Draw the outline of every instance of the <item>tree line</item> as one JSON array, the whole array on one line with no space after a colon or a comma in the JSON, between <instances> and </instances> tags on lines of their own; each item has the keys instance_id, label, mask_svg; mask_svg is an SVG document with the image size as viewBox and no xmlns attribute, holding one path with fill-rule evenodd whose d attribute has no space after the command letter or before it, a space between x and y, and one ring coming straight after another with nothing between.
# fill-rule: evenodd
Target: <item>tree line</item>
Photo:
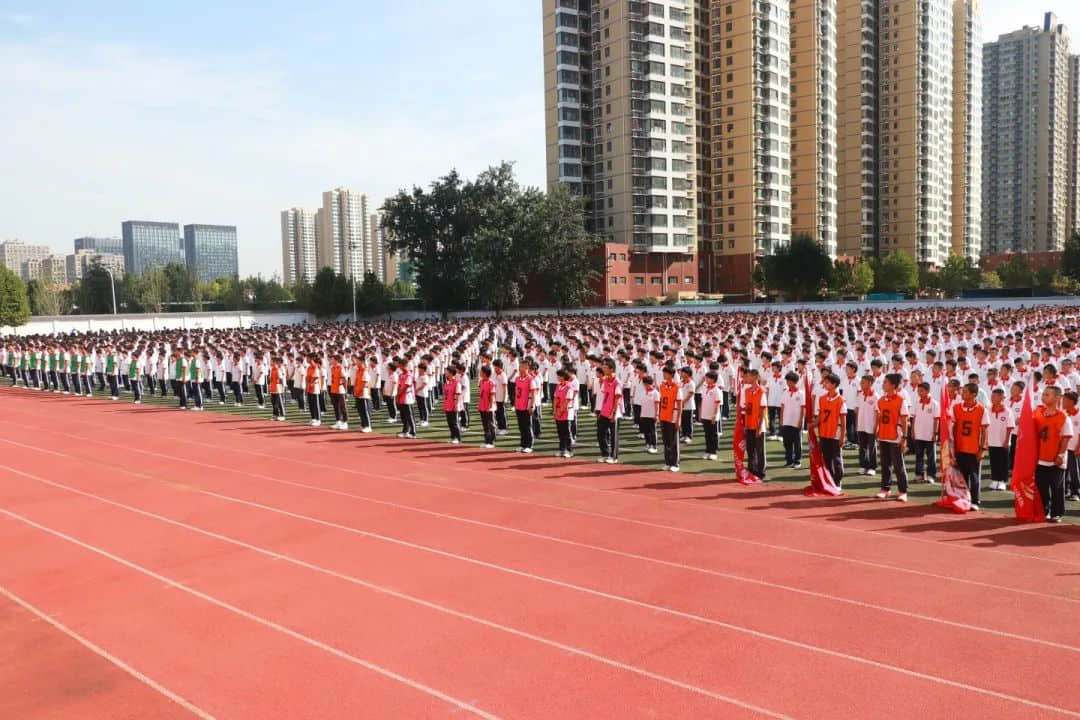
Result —
<instances>
[{"instance_id":1,"label":"tree line","mask_svg":"<svg viewBox=\"0 0 1080 720\"><path fill-rule=\"evenodd\" d=\"M967 291L980 289L1024 288L1059 294L1080 294L1080 233L1076 233L1067 241L1059 267L1033 268L1025 254L1015 254L994 269L982 268L969 258L952 253L942 268L921 267L908 253L898 249L881 258L863 259L852 263L842 259L830 260L823 247L806 234L795 235L788 246L763 259L755 268L752 279L755 289L766 295L779 295L795 301L831 296L862 296L872 292L935 297L956 297Z\"/></svg>"}]
</instances>

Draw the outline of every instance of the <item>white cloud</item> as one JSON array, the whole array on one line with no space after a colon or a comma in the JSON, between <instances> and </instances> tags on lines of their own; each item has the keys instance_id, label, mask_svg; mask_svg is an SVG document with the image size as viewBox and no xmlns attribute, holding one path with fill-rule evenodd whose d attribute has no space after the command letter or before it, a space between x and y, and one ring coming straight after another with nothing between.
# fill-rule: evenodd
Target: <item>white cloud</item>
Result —
<instances>
[{"instance_id":1,"label":"white cloud","mask_svg":"<svg viewBox=\"0 0 1080 720\"><path fill-rule=\"evenodd\" d=\"M10 110L0 115L0 156L5 157L6 172L0 174L0 237L16 236L70 252L72 238L91 233L118 234L122 219L144 219L237 224L242 274L280 272L279 210L293 205L316 206L323 190L343 184L369 192L375 205L402 186L423 183L455 166L469 176L500 159L517 160L521 182L541 185L544 175L543 100L539 66L535 81L506 97L463 98L457 107L432 107L427 115L396 112L392 104L376 99L356 107L306 106L269 57L257 55L191 59L155 54L126 45L0 44L0 89ZM353 97L366 97L362 81L346 89Z\"/></svg>"}]
</instances>

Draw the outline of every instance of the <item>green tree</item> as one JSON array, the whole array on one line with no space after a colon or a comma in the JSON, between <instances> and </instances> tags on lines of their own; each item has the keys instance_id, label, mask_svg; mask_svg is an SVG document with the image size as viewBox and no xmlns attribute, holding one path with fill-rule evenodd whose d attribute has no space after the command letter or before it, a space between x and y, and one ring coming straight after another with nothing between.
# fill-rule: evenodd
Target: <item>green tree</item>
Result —
<instances>
[{"instance_id":1,"label":"green tree","mask_svg":"<svg viewBox=\"0 0 1080 720\"><path fill-rule=\"evenodd\" d=\"M828 278L828 288L831 293L836 294L845 294L851 292L854 279L854 264L838 258L834 262Z\"/></svg>"},{"instance_id":2,"label":"green tree","mask_svg":"<svg viewBox=\"0 0 1080 720\"><path fill-rule=\"evenodd\" d=\"M138 282L138 302L147 312L161 313L164 308L169 296L169 280L163 267L153 267L144 271Z\"/></svg>"},{"instance_id":3,"label":"green tree","mask_svg":"<svg viewBox=\"0 0 1080 720\"><path fill-rule=\"evenodd\" d=\"M165 266L163 271L167 282L166 302L173 303L187 303L193 300L193 280L186 267L177 263L170 263Z\"/></svg>"},{"instance_id":4,"label":"green tree","mask_svg":"<svg viewBox=\"0 0 1080 720\"><path fill-rule=\"evenodd\" d=\"M602 243L598 237L587 232L583 223L583 200L572 194L566 185L558 184L536 202L527 204L532 213L531 220L527 219L525 232L532 234L526 241L527 246L534 248L536 255L534 278L544 290L547 300L558 309L583 306L595 295L594 285L603 278L605 260L602 256Z\"/></svg>"},{"instance_id":5,"label":"green tree","mask_svg":"<svg viewBox=\"0 0 1080 720\"><path fill-rule=\"evenodd\" d=\"M967 257L951 252L945 264L937 273L941 289L949 296L958 296L965 290L977 287L980 279L978 267Z\"/></svg>"},{"instance_id":6,"label":"green tree","mask_svg":"<svg viewBox=\"0 0 1080 720\"><path fill-rule=\"evenodd\" d=\"M879 262L875 275L876 289L881 292L895 293L902 292L915 292L919 286L919 269L917 264L908 254L901 250L895 250Z\"/></svg>"},{"instance_id":7,"label":"green tree","mask_svg":"<svg viewBox=\"0 0 1080 720\"><path fill-rule=\"evenodd\" d=\"M385 313L392 309L392 293L389 287L382 283L375 274L370 272L365 274L364 280L357 289L357 311L359 315L366 316L376 315Z\"/></svg>"},{"instance_id":8,"label":"green tree","mask_svg":"<svg viewBox=\"0 0 1080 720\"><path fill-rule=\"evenodd\" d=\"M1002 282L997 272L993 271L985 271L981 273L979 284L979 287L983 289L1000 289L1002 286Z\"/></svg>"},{"instance_id":9,"label":"green tree","mask_svg":"<svg viewBox=\"0 0 1080 720\"><path fill-rule=\"evenodd\" d=\"M294 299L287 288L283 287L279 280L275 277L265 281L260 277L253 277L247 279L244 283L253 294L252 307L256 310L271 310L285 308Z\"/></svg>"},{"instance_id":10,"label":"green tree","mask_svg":"<svg viewBox=\"0 0 1080 720\"><path fill-rule=\"evenodd\" d=\"M530 239L533 206L543 198L535 189L523 194L514 178L512 165L505 163L483 172L474 182L467 183L464 196L471 215L475 218L474 234L467 242L465 281L471 306L493 309L497 314L520 303L528 273L535 263L536 248Z\"/></svg>"},{"instance_id":11,"label":"green tree","mask_svg":"<svg viewBox=\"0 0 1080 720\"><path fill-rule=\"evenodd\" d=\"M318 272L312 288L310 311L318 317L330 317L352 311L352 298L350 282L342 275L336 274L330 267L325 267Z\"/></svg>"},{"instance_id":12,"label":"green tree","mask_svg":"<svg viewBox=\"0 0 1080 720\"><path fill-rule=\"evenodd\" d=\"M1004 288L1028 288L1034 285L1034 274L1025 256L1018 253L1012 255L1009 259L999 265L996 269Z\"/></svg>"},{"instance_id":13,"label":"green tree","mask_svg":"<svg viewBox=\"0 0 1080 720\"><path fill-rule=\"evenodd\" d=\"M852 285L852 290L855 295L865 295L873 288L874 282L874 272L873 268L869 262L861 260L855 264L853 272Z\"/></svg>"},{"instance_id":14,"label":"green tree","mask_svg":"<svg viewBox=\"0 0 1080 720\"><path fill-rule=\"evenodd\" d=\"M412 299L416 297L416 287L411 283L396 279L389 287L391 296L395 299Z\"/></svg>"},{"instance_id":15,"label":"green tree","mask_svg":"<svg viewBox=\"0 0 1080 720\"><path fill-rule=\"evenodd\" d=\"M817 296L829 278L833 265L823 247L808 234L800 233L793 237L790 244L765 259L765 271L771 287L782 292L788 297L797 301Z\"/></svg>"},{"instance_id":16,"label":"green tree","mask_svg":"<svg viewBox=\"0 0 1080 720\"><path fill-rule=\"evenodd\" d=\"M5 266L0 265L0 326L16 327L25 324L31 316L29 301L25 285L22 280Z\"/></svg>"},{"instance_id":17,"label":"green tree","mask_svg":"<svg viewBox=\"0 0 1080 720\"><path fill-rule=\"evenodd\" d=\"M74 301L81 314L109 314L113 313L112 298L112 282L107 271L95 259L87 268L81 280L73 291ZM119 306L121 299L121 288L117 287L117 301Z\"/></svg>"},{"instance_id":18,"label":"green tree","mask_svg":"<svg viewBox=\"0 0 1080 720\"><path fill-rule=\"evenodd\" d=\"M30 311L33 316L53 316L59 314L59 299L55 290L41 280L34 279L25 284L29 303Z\"/></svg>"},{"instance_id":19,"label":"green tree","mask_svg":"<svg viewBox=\"0 0 1080 720\"><path fill-rule=\"evenodd\" d=\"M1055 273L1051 282L1050 288L1054 293L1062 295L1075 295L1080 294L1080 281L1068 276L1064 275L1060 272Z\"/></svg>"},{"instance_id":20,"label":"green tree","mask_svg":"<svg viewBox=\"0 0 1080 720\"><path fill-rule=\"evenodd\" d=\"M1054 268L1049 266L1042 266L1034 273L1034 287L1043 290L1048 290L1051 288L1056 272Z\"/></svg>"},{"instance_id":21,"label":"green tree","mask_svg":"<svg viewBox=\"0 0 1080 720\"><path fill-rule=\"evenodd\" d=\"M467 200L468 187L457 171L453 170L447 175L434 181L427 191L415 186L410 193L403 190L384 203L381 226L390 236L392 250L406 252L412 260L416 273L418 292L428 307L439 310L444 316L451 308L460 306L466 286L466 265L468 258L468 246L473 236L477 220L474 209Z\"/></svg>"},{"instance_id":22,"label":"green tree","mask_svg":"<svg viewBox=\"0 0 1080 720\"><path fill-rule=\"evenodd\" d=\"M1062 275L1073 280L1080 281L1080 230L1072 234L1070 238L1066 241L1061 261L1060 271Z\"/></svg>"}]
</instances>

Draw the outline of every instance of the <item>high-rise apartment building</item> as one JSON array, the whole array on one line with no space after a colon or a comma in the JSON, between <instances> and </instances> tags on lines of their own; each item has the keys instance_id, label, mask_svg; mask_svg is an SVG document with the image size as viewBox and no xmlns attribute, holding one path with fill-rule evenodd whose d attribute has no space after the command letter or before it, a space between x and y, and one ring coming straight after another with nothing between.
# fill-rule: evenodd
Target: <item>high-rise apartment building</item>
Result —
<instances>
[{"instance_id":1,"label":"high-rise apartment building","mask_svg":"<svg viewBox=\"0 0 1080 720\"><path fill-rule=\"evenodd\" d=\"M951 0L879 0L878 74L879 102L878 133L879 255L901 250L926 267L944 266L952 247L953 10Z\"/></svg>"},{"instance_id":2,"label":"high-rise apartment building","mask_svg":"<svg viewBox=\"0 0 1080 720\"><path fill-rule=\"evenodd\" d=\"M790 0L790 84L791 234L806 234L822 245L832 258L837 252L837 21L837 0Z\"/></svg>"},{"instance_id":3,"label":"high-rise apartment building","mask_svg":"<svg viewBox=\"0 0 1080 720\"><path fill-rule=\"evenodd\" d=\"M104 254L112 254L123 255L123 240L119 237L80 237L73 240L74 251L89 250Z\"/></svg>"},{"instance_id":4,"label":"high-rise apartment building","mask_svg":"<svg viewBox=\"0 0 1080 720\"><path fill-rule=\"evenodd\" d=\"M51 286L65 286L69 284L69 280L67 269L66 257L62 255L51 254L43 258L38 265L38 278L41 282Z\"/></svg>"},{"instance_id":5,"label":"high-rise apartment building","mask_svg":"<svg viewBox=\"0 0 1080 720\"><path fill-rule=\"evenodd\" d=\"M544 52L548 183L564 182L587 199L586 227L603 239L611 255L630 256L625 266L608 266L604 297L610 301L697 290L697 183L698 179L695 76L696 32L693 0L648 2L632 0L543 0Z\"/></svg>"},{"instance_id":6,"label":"high-rise apartment building","mask_svg":"<svg viewBox=\"0 0 1080 720\"><path fill-rule=\"evenodd\" d=\"M838 135L837 152L838 174L838 206L837 251L839 255L854 257L872 257L878 253L878 178L879 124L878 105L879 57L878 0L836 0L838 37L843 38L837 48L837 81Z\"/></svg>"},{"instance_id":7,"label":"high-rise apartment building","mask_svg":"<svg viewBox=\"0 0 1080 720\"><path fill-rule=\"evenodd\" d=\"M1067 236L1080 232L1080 55L1072 55L1069 60L1069 84L1068 117L1069 129L1067 161L1068 208L1067 219Z\"/></svg>"},{"instance_id":8,"label":"high-rise apartment building","mask_svg":"<svg viewBox=\"0 0 1080 720\"><path fill-rule=\"evenodd\" d=\"M982 111L982 71L981 0L953 0L953 89L952 252L977 261L981 254L981 219L982 197L981 185L982 137L981 119Z\"/></svg>"},{"instance_id":9,"label":"high-rise apartment building","mask_svg":"<svg viewBox=\"0 0 1080 720\"><path fill-rule=\"evenodd\" d=\"M982 148L982 255L1016 252L1041 252L1061 250L1065 242L1069 207L1069 40L1067 32L1052 13L1046 13L1042 27L1026 26L983 46Z\"/></svg>"},{"instance_id":10,"label":"high-rise apartment building","mask_svg":"<svg viewBox=\"0 0 1080 720\"><path fill-rule=\"evenodd\" d=\"M237 234L235 226L191 224L183 227L184 236L185 258L189 273L200 282L211 282L220 278L238 278Z\"/></svg>"},{"instance_id":11,"label":"high-rise apartment building","mask_svg":"<svg viewBox=\"0 0 1080 720\"><path fill-rule=\"evenodd\" d=\"M373 263L369 237L369 217L367 196L355 190L339 188L323 193L322 209L318 214L317 246L318 250L317 258L319 267L330 267L337 273L343 274L360 282Z\"/></svg>"},{"instance_id":12,"label":"high-rise apartment building","mask_svg":"<svg viewBox=\"0 0 1080 720\"><path fill-rule=\"evenodd\" d=\"M284 284L291 284L301 280L308 283L313 283L318 269L316 227L316 211L302 208L292 208L281 212L281 225L283 276Z\"/></svg>"},{"instance_id":13,"label":"high-rise apartment building","mask_svg":"<svg viewBox=\"0 0 1080 720\"><path fill-rule=\"evenodd\" d=\"M127 271L139 276L148 269L155 267L162 267L170 263L185 265L184 243L178 223L141 221L124 221L122 225L122 236L124 260Z\"/></svg>"},{"instance_id":14,"label":"high-rise apartment building","mask_svg":"<svg viewBox=\"0 0 1080 720\"><path fill-rule=\"evenodd\" d=\"M25 275L25 266L28 261L34 261L38 263L52 253L48 246L27 244L18 240L8 240L0 244L0 264L6 266L10 271L26 280L31 279Z\"/></svg>"}]
</instances>

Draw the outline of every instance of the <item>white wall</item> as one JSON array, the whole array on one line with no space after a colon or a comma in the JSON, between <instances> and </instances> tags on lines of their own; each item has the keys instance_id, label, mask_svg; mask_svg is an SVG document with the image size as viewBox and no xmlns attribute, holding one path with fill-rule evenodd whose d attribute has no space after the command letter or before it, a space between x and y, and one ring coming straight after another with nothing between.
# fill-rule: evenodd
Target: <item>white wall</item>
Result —
<instances>
[{"instance_id":1,"label":"white wall","mask_svg":"<svg viewBox=\"0 0 1080 720\"><path fill-rule=\"evenodd\" d=\"M34 317L25 325L15 328L0 326L0 336L13 335L25 335L136 329L143 330L213 328L247 328L253 325L283 325L300 323L312 320L312 316L305 312L273 312L235 311L195 313L97 315L79 316Z\"/></svg>"}]
</instances>

